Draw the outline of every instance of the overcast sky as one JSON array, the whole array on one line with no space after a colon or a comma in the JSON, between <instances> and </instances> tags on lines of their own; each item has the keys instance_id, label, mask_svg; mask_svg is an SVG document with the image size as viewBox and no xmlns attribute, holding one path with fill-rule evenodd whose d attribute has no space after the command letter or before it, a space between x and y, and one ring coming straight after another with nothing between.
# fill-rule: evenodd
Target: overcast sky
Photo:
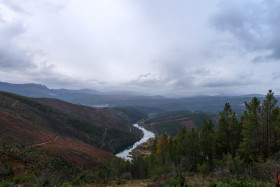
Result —
<instances>
[{"instance_id":1,"label":"overcast sky","mask_svg":"<svg viewBox=\"0 0 280 187\"><path fill-rule=\"evenodd\" d=\"M191 95L198 94L240 94L259 93L264 94L271 88L276 94L280 94L280 0L274 0L173 0L47 0L0 0L0 81L15 83L38 83L46 85L51 88L90 88L100 90L126 90L157 94Z\"/></svg>"}]
</instances>

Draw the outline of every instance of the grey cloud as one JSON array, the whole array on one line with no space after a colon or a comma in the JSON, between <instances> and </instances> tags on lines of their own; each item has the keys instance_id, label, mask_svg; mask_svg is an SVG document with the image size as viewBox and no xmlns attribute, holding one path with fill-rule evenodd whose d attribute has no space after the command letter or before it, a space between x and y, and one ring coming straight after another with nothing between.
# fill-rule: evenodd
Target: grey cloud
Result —
<instances>
[{"instance_id":1,"label":"grey cloud","mask_svg":"<svg viewBox=\"0 0 280 187\"><path fill-rule=\"evenodd\" d=\"M15 3L15 1L5 0L4 0L0 1L2 3L3 3L12 10L19 13L27 13L20 5Z\"/></svg>"},{"instance_id":2,"label":"grey cloud","mask_svg":"<svg viewBox=\"0 0 280 187\"><path fill-rule=\"evenodd\" d=\"M1 30L0 31L1 36L0 37L3 40L2 43L11 43L13 39L21 34L23 34L26 30L24 26L21 22L17 21L12 21L14 22L6 23L5 22L0 25Z\"/></svg>"},{"instance_id":3,"label":"grey cloud","mask_svg":"<svg viewBox=\"0 0 280 187\"><path fill-rule=\"evenodd\" d=\"M146 73L148 74L142 74L138 76L139 79L144 78L146 78L150 76L154 76L150 73Z\"/></svg>"},{"instance_id":4,"label":"grey cloud","mask_svg":"<svg viewBox=\"0 0 280 187\"><path fill-rule=\"evenodd\" d=\"M255 80L257 79L251 78L255 75L251 72L246 72L248 73L236 74L235 76L221 77L213 75L208 78L200 83L201 88L202 87L209 88L223 88L225 89L237 87L251 86L256 84L260 84L262 82L259 80Z\"/></svg>"},{"instance_id":5,"label":"grey cloud","mask_svg":"<svg viewBox=\"0 0 280 187\"><path fill-rule=\"evenodd\" d=\"M215 79L217 80L213 79L215 80L208 80L204 82L202 82L204 83L200 85L204 87L209 87L214 88L221 87L225 88L232 87L239 87L245 85L250 85L253 83L251 82L245 82L237 80L223 80Z\"/></svg>"},{"instance_id":6,"label":"grey cloud","mask_svg":"<svg viewBox=\"0 0 280 187\"><path fill-rule=\"evenodd\" d=\"M240 43L244 47L249 51L270 50L271 54L261 58L254 59L253 62L265 62L270 59L279 60L280 58L280 32L279 28L280 12L279 14L280 6L280 2L272 0L273 1L255 1L249 0L245 2L241 0L235 1L221 1L218 10L211 19L211 23L214 28L221 32L231 33Z\"/></svg>"},{"instance_id":7,"label":"grey cloud","mask_svg":"<svg viewBox=\"0 0 280 187\"><path fill-rule=\"evenodd\" d=\"M17 13L19 13L23 15L34 15L34 9L43 10L47 11L48 12L52 12L57 14L66 7L69 1L70 0L59 0L53 1L51 2L46 0L30 1L25 1L24 3L20 0L16 0L12 1L8 0L0 0L0 3L4 4L7 7L11 10Z\"/></svg>"},{"instance_id":8,"label":"grey cloud","mask_svg":"<svg viewBox=\"0 0 280 187\"><path fill-rule=\"evenodd\" d=\"M194 72L195 75L202 76L208 76L214 74L214 72L208 69L204 68L198 68L200 69L196 69Z\"/></svg>"},{"instance_id":9,"label":"grey cloud","mask_svg":"<svg viewBox=\"0 0 280 187\"><path fill-rule=\"evenodd\" d=\"M24 51L18 50L16 49L12 46L0 46L0 66L2 70L27 70L31 68L36 68L36 66L32 61L32 56L27 55Z\"/></svg>"},{"instance_id":10,"label":"grey cloud","mask_svg":"<svg viewBox=\"0 0 280 187\"><path fill-rule=\"evenodd\" d=\"M25 32L25 29L21 22L16 21L14 21L10 23L0 23L0 41L1 39L0 48L0 65L1 69L8 70L26 70L30 68L35 68L36 66L34 62L33 64L33 58L32 54L29 54L25 51L21 49L14 44L15 43L14 39Z\"/></svg>"}]
</instances>

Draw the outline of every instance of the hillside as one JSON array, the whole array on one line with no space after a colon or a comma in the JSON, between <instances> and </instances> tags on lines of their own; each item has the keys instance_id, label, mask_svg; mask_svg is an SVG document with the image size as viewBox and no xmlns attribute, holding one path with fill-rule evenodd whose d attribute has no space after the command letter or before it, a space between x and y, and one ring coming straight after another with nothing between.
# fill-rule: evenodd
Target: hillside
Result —
<instances>
[{"instance_id":1,"label":"hillside","mask_svg":"<svg viewBox=\"0 0 280 187\"><path fill-rule=\"evenodd\" d=\"M120 111L128 115L131 123L134 123L142 119L147 119L154 115L165 112L164 110L157 108L153 107L137 106L125 106L121 107L116 107L112 109L119 111Z\"/></svg>"},{"instance_id":2,"label":"hillside","mask_svg":"<svg viewBox=\"0 0 280 187\"><path fill-rule=\"evenodd\" d=\"M96 168L101 164L107 163L114 157L112 153L118 152L129 145L140 139L142 134L138 129L134 128L130 125L128 116L122 112L109 109L94 109L86 106L76 105L52 99L37 99L29 98L5 92L0 92L0 137L5 141L22 146L26 147L47 142L49 143L37 146L35 148L43 148L51 151L60 153L69 160L81 167L87 167ZM105 151L110 151L110 153Z\"/></svg>"},{"instance_id":3,"label":"hillside","mask_svg":"<svg viewBox=\"0 0 280 187\"><path fill-rule=\"evenodd\" d=\"M203 122L204 118L206 120L210 120L210 119L215 123L217 123L218 117L218 115L210 113L207 113L199 111L189 112L191 111L172 111L174 112L169 112L156 115L156 117L152 119L147 120L143 125L143 126L152 131L158 135L165 133L169 134L169 135L173 136L177 135L181 128L185 127L185 128L189 129L193 127L198 129Z\"/></svg>"}]
</instances>

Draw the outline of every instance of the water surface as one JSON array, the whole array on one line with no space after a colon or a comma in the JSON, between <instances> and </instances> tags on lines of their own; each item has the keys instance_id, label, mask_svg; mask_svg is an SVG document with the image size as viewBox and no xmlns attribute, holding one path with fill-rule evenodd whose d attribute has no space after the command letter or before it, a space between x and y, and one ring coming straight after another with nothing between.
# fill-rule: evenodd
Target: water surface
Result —
<instances>
[{"instance_id":1,"label":"water surface","mask_svg":"<svg viewBox=\"0 0 280 187\"><path fill-rule=\"evenodd\" d=\"M126 159L124 160L129 160L131 161L132 159L130 153L133 149L134 149L139 145L145 142L151 138L154 138L155 136L155 134L153 132L149 131L142 127L137 124L134 124L133 126L141 130L142 130L142 131L144 135L141 140L137 141L134 145L129 147L123 151L115 155L118 157Z\"/></svg>"}]
</instances>

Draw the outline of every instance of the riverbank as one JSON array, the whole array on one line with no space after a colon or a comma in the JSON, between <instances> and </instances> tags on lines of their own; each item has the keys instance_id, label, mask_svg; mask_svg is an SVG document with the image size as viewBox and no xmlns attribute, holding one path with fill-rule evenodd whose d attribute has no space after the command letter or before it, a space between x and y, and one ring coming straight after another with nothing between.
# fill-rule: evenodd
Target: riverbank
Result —
<instances>
[{"instance_id":1,"label":"riverbank","mask_svg":"<svg viewBox=\"0 0 280 187\"><path fill-rule=\"evenodd\" d=\"M132 156L131 154L132 150L133 150L138 146L146 142L150 139L155 137L155 134L152 132L147 130L143 127L142 127L137 124L133 124L133 126L139 129L143 132L144 135L143 135L142 139L134 143L134 145L129 147L123 151L115 155L118 157L123 158L126 160L130 160L130 161L132 160Z\"/></svg>"}]
</instances>

